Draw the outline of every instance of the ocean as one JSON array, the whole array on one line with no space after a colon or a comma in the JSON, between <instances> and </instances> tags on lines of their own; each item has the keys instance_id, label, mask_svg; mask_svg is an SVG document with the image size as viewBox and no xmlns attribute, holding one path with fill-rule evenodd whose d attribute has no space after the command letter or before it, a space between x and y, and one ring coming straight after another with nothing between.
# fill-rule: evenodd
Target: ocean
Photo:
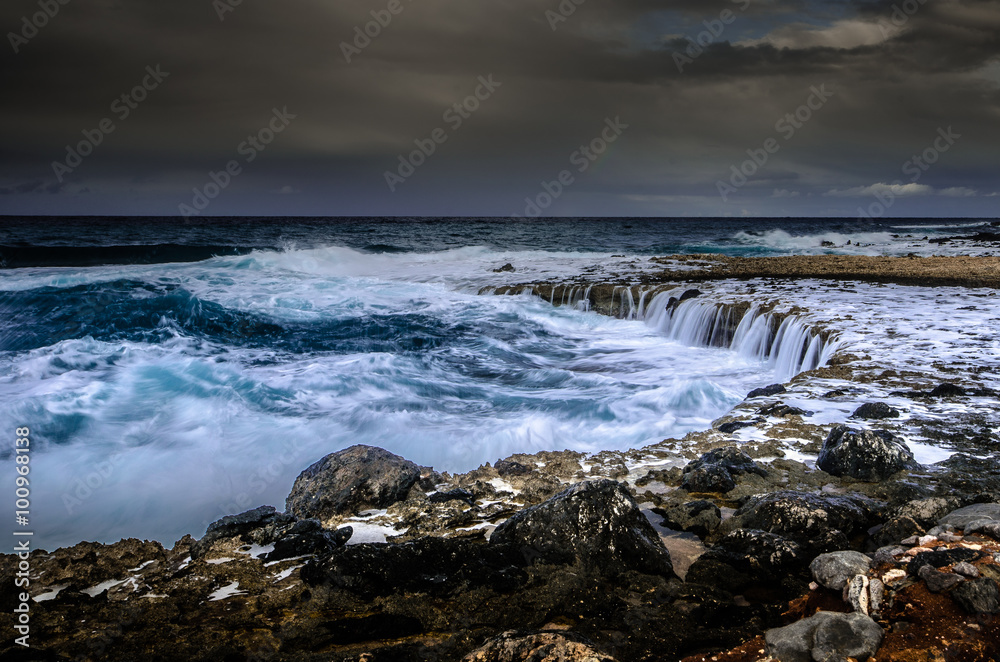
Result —
<instances>
[{"instance_id":1,"label":"ocean","mask_svg":"<svg viewBox=\"0 0 1000 662\"><path fill-rule=\"evenodd\" d=\"M522 282L615 278L658 268L648 257L678 253L720 253L750 256L832 253L944 255L961 249L928 240L997 229L980 220L574 219L515 221L507 219L298 219L24 218L0 218L0 431L30 426L32 442L32 517L37 546L52 548L85 540L111 542L127 536L171 543L186 533L198 536L217 518L267 503L280 509L298 472L325 455L355 444L373 444L440 471L462 472L517 452L570 449L588 452L633 448L702 429L741 401L750 389L786 379L802 366L758 354L700 344L681 333L666 333L654 312L634 308L622 320L528 296L482 296L483 288ZM0 451L5 466L14 466L12 445ZM13 470L3 477L13 493Z\"/></svg>"}]
</instances>

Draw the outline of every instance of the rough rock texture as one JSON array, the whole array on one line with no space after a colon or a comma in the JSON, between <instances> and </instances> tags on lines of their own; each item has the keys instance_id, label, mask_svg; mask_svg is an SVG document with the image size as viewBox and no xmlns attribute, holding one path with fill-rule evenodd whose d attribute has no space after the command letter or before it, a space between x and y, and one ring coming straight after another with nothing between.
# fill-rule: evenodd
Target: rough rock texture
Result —
<instances>
[{"instance_id":1,"label":"rough rock texture","mask_svg":"<svg viewBox=\"0 0 1000 662\"><path fill-rule=\"evenodd\" d=\"M853 413L851 418L874 420L881 420L900 417L900 410L881 402L874 403L867 403L857 408Z\"/></svg>"},{"instance_id":2,"label":"rough rock texture","mask_svg":"<svg viewBox=\"0 0 1000 662\"><path fill-rule=\"evenodd\" d=\"M681 487L690 492L728 492L736 487L735 477L748 473L766 477L768 473L747 454L735 447L729 446L715 449L704 454L684 467Z\"/></svg>"},{"instance_id":3,"label":"rough rock texture","mask_svg":"<svg viewBox=\"0 0 1000 662\"><path fill-rule=\"evenodd\" d=\"M956 529L965 531L970 524L982 524L986 521L995 521L1000 522L1000 503L980 503L957 509L940 518L937 522L938 526L946 527L950 526Z\"/></svg>"},{"instance_id":4,"label":"rough rock texture","mask_svg":"<svg viewBox=\"0 0 1000 662\"><path fill-rule=\"evenodd\" d=\"M824 443L816 464L819 468L835 476L848 476L862 480L875 481L887 478L904 469L917 467L913 456L903 440L885 431L854 430L838 424L832 430Z\"/></svg>"},{"instance_id":5,"label":"rough rock texture","mask_svg":"<svg viewBox=\"0 0 1000 662\"><path fill-rule=\"evenodd\" d=\"M785 627L768 630L765 635L768 653L783 662L841 661L849 657L864 661L876 652L884 636L882 628L869 617L859 613L846 614L833 612L820 612L811 617L804 619Z\"/></svg>"},{"instance_id":6,"label":"rough rock texture","mask_svg":"<svg viewBox=\"0 0 1000 662\"><path fill-rule=\"evenodd\" d=\"M801 592L807 584L808 577L805 571L807 558L799 544L772 533L745 529L739 529L724 537L691 565L686 576L686 582L711 586L734 593L754 591L758 599L766 601L782 600Z\"/></svg>"},{"instance_id":7,"label":"rough rock texture","mask_svg":"<svg viewBox=\"0 0 1000 662\"><path fill-rule=\"evenodd\" d=\"M728 520L719 529L724 532L735 528L756 529L771 532L796 541L818 552L835 551L852 548L851 539L855 534L862 534L874 524L882 505L859 495L829 496L795 491L780 491L750 499Z\"/></svg>"},{"instance_id":8,"label":"rough rock texture","mask_svg":"<svg viewBox=\"0 0 1000 662\"><path fill-rule=\"evenodd\" d=\"M675 530L689 532L703 538L715 530L721 524L721 511L714 503L704 500L697 500L677 505L666 509L655 509L653 510L664 517L663 526Z\"/></svg>"},{"instance_id":9,"label":"rough rock texture","mask_svg":"<svg viewBox=\"0 0 1000 662\"><path fill-rule=\"evenodd\" d=\"M970 614L995 614L1000 612L1000 592L995 581L987 578L969 580L958 585L951 593L952 599Z\"/></svg>"},{"instance_id":10,"label":"rough rock texture","mask_svg":"<svg viewBox=\"0 0 1000 662\"><path fill-rule=\"evenodd\" d=\"M936 593L944 592L953 588L960 583L964 581L962 577L953 573L945 572L936 569L930 565L923 565L918 572L920 578L924 580L929 591Z\"/></svg>"},{"instance_id":11,"label":"rough rock texture","mask_svg":"<svg viewBox=\"0 0 1000 662\"><path fill-rule=\"evenodd\" d=\"M324 522L334 516L346 513L354 513L367 509L385 508L405 498L413 484L420 478L421 470L416 464L379 448L358 445L329 455L310 466L298 476L286 501L286 511L298 518L317 518Z\"/></svg>"},{"instance_id":12,"label":"rough rock texture","mask_svg":"<svg viewBox=\"0 0 1000 662\"><path fill-rule=\"evenodd\" d=\"M549 563L581 562L584 566L601 566L607 571L630 569L670 577L674 576L670 556L657 534L623 484L604 479L579 483L540 505L519 512L495 529L490 539L491 544L511 544L520 549L527 549L532 556Z\"/></svg>"},{"instance_id":13,"label":"rough rock texture","mask_svg":"<svg viewBox=\"0 0 1000 662\"><path fill-rule=\"evenodd\" d=\"M871 566L871 559L864 554L853 551L839 551L818 555L810 565L810 570L816 582L831 590L841 591L850 580L857 575L867 573Z\"/></svg>"},{"instance_id":14,"label":"rough rock texture","mask_svg":"<svg viewBox=\"0 0 1000 662\"><path fill-rule=\"evenodd\" d=\"M283 513L278 513L273 506L262 506L238 515L227 516L209 525L205 535L190 548L192 557L197 559L205 555L217 541L238 537L242 542L253 542L259 544L269 544L276 540L295 524L295 518Z\"/></svg>"},{"instance_id":15,"label":"rough rock texture","mask_svg":"<svg viewBox=\"0 0 1000 662\"><path fill-rule=\"evenodd\" d=\"M773 384L768 386L752 390L746 397L748 399L775 395L786 392L786 387L781 384Z\"/></svg>"},{"instance_id":16,"label":"rough rock texture","mask_svg":"<svg viewBox=\"0 0 1000 662\"><path fill-rule=\"evenodd\" d=\"M488 641L485 645L463 658L462 662L524 662L528 660L535 662L615 662L612 657L596 651L588 643L573 640L565 633L544 632L529 634L510 631Z\"/></svg>"}]
</instances>

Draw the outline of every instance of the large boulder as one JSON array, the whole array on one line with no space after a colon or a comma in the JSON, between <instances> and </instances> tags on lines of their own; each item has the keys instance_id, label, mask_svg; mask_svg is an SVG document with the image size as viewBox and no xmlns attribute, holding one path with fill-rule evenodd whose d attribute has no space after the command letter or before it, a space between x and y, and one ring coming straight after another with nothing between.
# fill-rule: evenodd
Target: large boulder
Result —
<instances>
[{"instance_id":1,"label":"large boulder","mask_svg":"<svg viewBox=\"0 0 1000 662\"><path fill-rule=\"evenodd\" d=\"M648 574L674 577L670 556L656 532L624 485L615 481L605 479L579 483L543 503L519 512L496 528L490 538L491 545L512 544L523 550L527 556L549 563L578 563L601 570L604 574L616 574L629 570L636 570Z\"/></svg>"},{"instance_id":2,"label":"large boulder","mask_svg":"<svg viewBox=\"0 0 1000 662\"><path fill-rule=\"evenodd\" d=\"M988 578L981 578L967 581L960 584L951 593L952 599L967 612L971 614L994 614L1000 612L1000 592L995 581Z\"/></svg>"},{"instance_id":3,"label":"large boulder","mask_svg":"<svg viewBox=\"0 0 1000 662\"><path fill-rule=\"evenodd\" d=\"M836 551L851 547L851 538L856 534L865 533L875 522L881 508L881 504L859 495L832 496L795 491L780 491L749 499L723 526L730 528L743 528L763 530L797 541L815 552Z\"/></svg>"},{"instance_id":4,"label":"large boulder","mask_svg":"<svg viewBox=\"0 0 1000 662\"><path fill-rule=\"evenodd\" d=\"M882 402L877 402L863 404L854 411L851 418L871 420L880 420L900 417L900 411Z\"/></svg>"},{"instance_id":5,"label":"large boulder","mask_svg":"<svg viewBox=\"0 0 1000 662\"><path fill-rule=\"evenodd\" d=\"M767 477L767 472L753 461L749 455L735 447L729 446L711 450L685 466L682 472L682 482L681 487L690 492L729 492L736 487L735 477L747 473L752 473L763 477Z\"/></svg>"},{"instance_id":6,"label":"large boulder","mask_svg":"<svg viewBox=\"0 0 1000 662\"><path fill-rule=\"evenodd\" d=\"M804 570L807 558L799 544L773 533L749 529L738 529L725 536L691 565L685 578L688 583L708 585L732 593L739 593L750 589L762 594L762 598L786 599L801 593L808 580L796 581L796 577Z\"/></svg>"},{"instance_id":7,"label":"large boulder","mask_svg":"<svg viewBox=\"0 0 1000 662\"><path fill-rule=\"evenodd\" d=\"M658 508L653 510L664 517L663 526L675 530L693 533L703 539L716 529L721 523L721 511L714 503L704 500L697 500L662 509Z\"/></svg>"},{"instance_id":8,"label":"large boulder","mask_svg":"<svg viewBox=\"0 0 1000 662\"><path fill-rule=\"evenodd\" d=\"M817 461L817 467L834 476L847 476L866 481L878 481L889 477L904 469L917 467L913 454L902 439L887 431L855 430L842 425L837 425L832 429L824 443Z\"/></svg>"},{"instance_id":9,"label":"large boulder","mask_svg":"<svg viewBox=\"0 0 1000 662\"><path fill-rule=\"evenodd\" d=\"M1000 524L1000 503L980 503L957 509L950 512L939 519L937 525L943 527L949 527L969 533L984 529L990 524Z\"/></svg>"},{"instance_id":10,"label":"large boulder","mask_svg":"<svg viewBox=\"0 0 1000 662\"><path fill-rule=\"evenodd\" d=\"M884 637L883 629L870 617L857 612L849 614L830 612L819 612L813 616L784 627L768 630L765 634L768 654L782 662L806 662L853 659L864 661L876 653Z\"/></svg>"},{"instance_id":11,"label":"large boulder","mask_svg":"<svg viewBox=\"0 0 1000 662\"><path fill-rule=\"evenodd\" d=\"M840 551L818 555L809 566L814 578L818 583L831 590L842 591L849 581L859 574L866 574L871 566L871 559L863 553L852 551Z\"/></svg>"},{"instance_id":12,"label":"large boulder","mask_svg":"<svg viewBox=\"0 0 1000 662\"><path fill-rule=\"evenodd\" d=\"M404 499L420 476L420 468L412 462L377 447L357 445L326 456L306 469L298 476L286 501L286 511L298 518L316 518L324 522L335 516L355 513L368 509L382 509Z\"/></svg>"}]
</instances>

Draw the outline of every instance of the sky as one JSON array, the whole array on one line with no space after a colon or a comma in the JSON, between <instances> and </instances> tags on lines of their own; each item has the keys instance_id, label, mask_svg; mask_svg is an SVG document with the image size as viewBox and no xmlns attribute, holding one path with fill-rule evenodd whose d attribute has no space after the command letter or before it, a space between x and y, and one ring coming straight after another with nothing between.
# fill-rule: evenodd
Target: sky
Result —
<instances>
[{"instance_id":1,"label":"sky","mask_svg":"<svg viewBox=\"0 0 1000 662\"><path fill-rule=\"evenodd\" d=\"M0 214L426 216L999 216L1000 185L1000 0L483 0L301 0L284 4L259 0L7 0L0 9L4 39L0 80Z\"/></svg>"}]
</instances>

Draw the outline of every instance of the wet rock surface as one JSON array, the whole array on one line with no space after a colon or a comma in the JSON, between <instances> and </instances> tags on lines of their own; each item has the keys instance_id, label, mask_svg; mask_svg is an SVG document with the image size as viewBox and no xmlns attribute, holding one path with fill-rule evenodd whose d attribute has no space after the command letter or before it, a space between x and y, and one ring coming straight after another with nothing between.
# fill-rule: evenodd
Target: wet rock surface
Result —
<instances>
[{"instance_id":1,"label":"wet rock surface","mask_svg":"<svg viewBox=\"0 0 1000 662\"><path fill-rule=\"evenodd\" d=\"M848 476L862 480L875 481L885 479L905 469L916 468L917 464L912 453L902 439L887 431L879 430L855 430L839 425L833 428L824 443L817 461L818 467L835 476Z\"/></svg>"},{"instance_id":2,"label":"wet rock surface","mask_svg":"<svg viewBox=\"0 0 1000 662\"><path fill-rule=\"evenodd\" d=\"M382 449L359 445L328 455L302 472L296 480L286 502L287 512L299 518L317 518L323 521L346 512L354 513L367 509L385 508L405 498L411 488L420 477L420 469L416 464Z\"/></svg>"}]
</instances>

